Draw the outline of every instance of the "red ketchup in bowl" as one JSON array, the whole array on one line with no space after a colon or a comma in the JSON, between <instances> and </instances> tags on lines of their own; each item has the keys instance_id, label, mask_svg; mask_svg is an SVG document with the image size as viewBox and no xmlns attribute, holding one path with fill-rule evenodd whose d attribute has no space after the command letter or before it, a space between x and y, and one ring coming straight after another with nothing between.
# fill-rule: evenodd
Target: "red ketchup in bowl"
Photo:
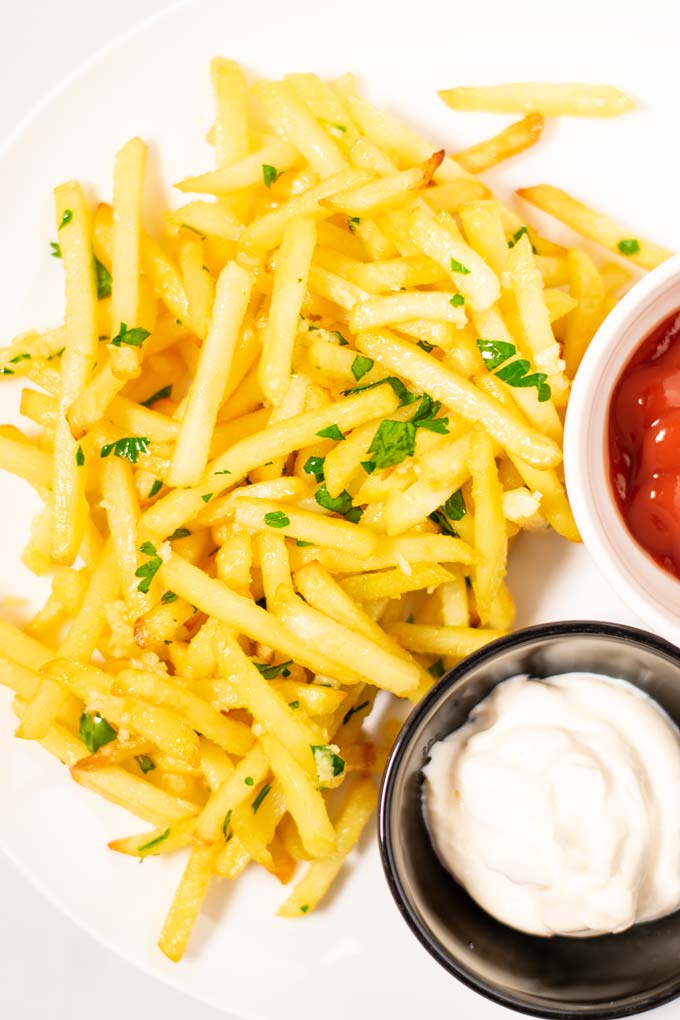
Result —
<instances>
[{"instance_id":1,"label":"red ketchup in bowl","mask_svg":"<svg viewBox=\"0 0 680 1020\"><path fill-rule=\"evenodd\" d=\"M609 436L610 478L619 508L629 530L638 543L667 571L680 579L680 309L660 323L645 339L625 366L613 392L609 412Z\"/></svg>"}]
</instances>

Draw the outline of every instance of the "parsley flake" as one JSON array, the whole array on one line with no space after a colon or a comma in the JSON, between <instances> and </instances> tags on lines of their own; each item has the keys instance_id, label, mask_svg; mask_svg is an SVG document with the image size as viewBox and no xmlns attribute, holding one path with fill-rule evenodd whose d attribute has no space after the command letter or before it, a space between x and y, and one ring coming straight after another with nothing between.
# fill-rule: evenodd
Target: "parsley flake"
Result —
<instances>
[{"instance_id":1,"label":"parsley flake","mask_svg":"<svg viewBox=\"0 0 680 1020\"><path fill-rule=\"evenodd\" d=\"M272 789L272 785L268 782L260 791L252 803L252 810L255 815L265 799Z\"/></svg>"},{"instance_id":2,"label":"parsley flake","mask_svg":"<svg viewBox=\"0 0 680 1020\"><path fill-rule=\"evenodd\" d=\"M158 493L162 487L163 483L160 479L155 479L149 491L147 498L150 499L154 497Z\"/></svg>"},{"instance_id":3,"label":"parsley flake","mask_svg":"<svg viewBox=\"0 0 680 1020\"><path fill-rule=\"evenodd\" d=\"M170 541L187 537L191 535L191 531L187 528L179 527L170 535L168 540Z\"/></svg>"},{"instance_id":4,"label":"parsley flake","mask_svg":"<svg viewBox=\"0 0 680 1020\"><path fill-rule=\"evenodd\" d=\"M457 293L452 295L449 302L453 307L459 307L465 305L465 299L463 295Z\"/></svg>"},{"instance_id":5,"label":"parsley flake","mask_svg":"<svg viewBox=\"0 0 680 1020\"><path fill-rule=\"evenodd\" d=\"M118 333L111 341L112 346L120 347L124 344L128 346L137 347L141 347L146 339L150 336L150 332L141 327L137 327L128 329L125 323L121 323Z\"/></svg>"},{"instance_id":6,"label":"parsley flake","mask_svg":"<svg viewBox=\"0 0 680 1020\"><path fill-rule=\"evenodd\" d=\"M357 226L360 225L361 221L360 217L353 216L348 218L348 227L352 233L356 233Z\"/></svg>"},{"instance_id":7,"label":"parsley flake","mask_svg":"<svg viewBox=\"0 0 680 1020\"><path fill-rule=\"evenodd\" d=\"M155 403L161 400L169 398L171 395L173 387L171 383L156 392L151 396L142 402L142 406L149 408Z\"/></svg>"},{"instance_id":8,"label":"parsley flake","mask_svg":"<svg viewBox=\"0 0 680 1020\"><path fill-rule=\"evenodd\" d=\"M99 713L83 713L80 718L79 729L79 736L92 755L96 753L100 748L116 739L117 733Z\"/></svg>"},{"instance_id":9,"label":"parsley flake","mask_svg":"<svg viewBox=\"0 0 680 1020\"><path fill-rule=\"evenodd\" d=\"M497 341L478 339L477 344L488 371L494 371L498 378L513 387L525 388L536 387L539 402L545 402L551 398L551 387L546 381L548 376L543 372L530 373L530 362L525 359L520 359L504 364L517 354L516 348L513 344L503 341Z\"/></svg>"},{"instance_id":10,"label":"parsley flake","mask_svg":"<svg viewBox=\"0 0 680 1020\"><path fill-rule=\"evenodd\" d=\"M637 254L640 252L640 244L638 240L633 238L628 239L623 239L617 242L617 249L624 255L629 256Z\"/></svg>"},{"instance_id":11,"label":"parsley flake","mask_svg":"<svg viewBox=\"0 0 680 1020\"><path fill-rule=\"evenodd\" d=\"M113 454L120 459L124 459L135 465L138 461L139 455L148 453L150 441L147 437L135 436L122 438L110 444L106 444L101 448L100 457L105 458Z\"/></svg>"},{"instance_id":12,"label":"parsley flake","mask_svg":"<svg viewBox=\"0 0 680 1020\"><path fill-rule=\"evenodd\" d=\"M75 456L76 466L80 467L84 466L85 462L85 458L83 450L81 445L78 445Z\"/></svg>"},{"instance_id":13,"label":"parsley flake","mask_svg":"<svg viewBox=\"0 0 680 1020\"><path fill-rule=\"evenodd\" d=\"M245 785L249 786L250 787L254 786L254 778L251 776L247 776L244 781Z\"/></svg>"},{"instance_id":14,"label":"parsley flake","mask_svg":"<svg viewBox=\"0 0 680 1020\"><path fill-rule=\"evenodd\" d=\"M168 590L162 595L161 600L161 604L165 605L170 604L178 600L178 596L174 591Z\"/></svg>"},{"instance_id":15,"label":"parsley flake","mask_svg":"<svg viewBox=\"0 0 680 1020\"><path fill-rule=\"evenodd\" d=\"M201 495L201 499L206 503L208 503L211 499L213 497L214 493L210 492L211 493L206 493Z\"/></svg>"},{"instance_id":16,"label":"parsley flake","mask_svg":"<svg viewBox=\"0 0 680 1020\"><path fill-rule=\"evenodd\" d=\"M293 664L293 660L288 660L284 662L272 664L252 662L264 679L271 680L278 678L279 676L288 677L290 673L289 667Z\"/></svg>"},{"instance_id":17,"label":"parsley flake","mask_svg":"<svg viewBox=\"0 0 680 1020\"><path fill-rule=\"evenodd\" d=\"M264 522L270 527L280 529L290 525L290 518L282 511L273 511L264 514Z\"/></svg>"},{"instance_id":18,"label":"parsley flake","mask_svg":"<svg viewBox=\"0 0 680 1020\"><path fill-rule=\"evenodd\" d=\"M454 258L450 258L450 266L451 272L455 272L464 275L468 275L472 272L470 269Z\"/></svg>"},{"instance_id":19,"label":"parsley flake","mask_svg":"<svg viewBox=\"0 0 680 1020\"><path fill-rule=\"evenodd\" d=\"M63 214L61 221L58 227L58 231L60 231L72 221L74 213L71 209L66 209Z\"/></svg>"},{"instance_id":20,"label":"parsley flake","mask_svg":"<svg viewBox=\"0 0 680 1020\"><path fill-rule=\"evenodd\" d=\"M342 721L342 725L347 725L352 717L360 712L366 708L369 707L370 703L367 699L360 704L354 707L350 708L344 717Z\"/></svg>"},{"instance_id":21,"label":"parsley flake","mask_svg":"<svg viewBox=\"0 0 680 1020\"><path fill-rule=\"evenodd\" d=\"M266 187L269 188L274 184L280 175L279 171L273 165L263 164L262 166L263 180Z\"/></svg>"},{"instance_id":22,"label":"parsley flake","mask_svg":"<svg viewBox=\"0 0 680 1020\"><path fill-rule=\"evenodd\" d=\"M373 359L361 355L357 355L352 362L351 369L354 378L358 381L373 368L374 363Z\"/></svg>"},{"instance_id":23,"label":"parsley flake","mask_svg":"<svg viewBox=\"0 0 680 1020\"><path fill-rule=\"evenodd\" d=\"M333 424L316 433L317 437L326 438L338 441L344 440L344 435L337 424Z\"/></svg>"},{"instance_id":24,"label":"parsley flake","mask_svg":"<svg viewBox=\"0 0 680 1020\"><path fill-rule=\"evenodd\" d=\"M325 457L310 456L305 463L303 467L303 471L308 474L313 475L316 481L320 482L324 481L324 465Z\"/></svg>"},{"instance_id":25,"label":"parsley flake","mask_svg":"<svg viewBox=\"0 0 680 1020\"><path fill-rule=\"evenodd\" d=\"M145 594L149 592L152 581L162 564L162 559L158 554L155 547L152 543L147 541L143 543L139 550L143 554L149 557L146 563L142 564L135 572L135 577L140 578L140 582L137 586L137 590Z\"/></svg>"},{"instance_id":26,"label":"parsley flake","mask_svg":"<svg viewBox=\"0 0 680 1020\"><path fill-rule=\"evenodd\" d=\"M135 756L135 760L144 774L154 770L156 767L151 758L146 755Z\"/></svg>"},{"instance_id":27,"label":"parsley flake","mask_svg":"<svg viewBox=\"0 0 680 1020\"><path fill-rule=\"evenodd\" d=\"M60 246L57 242L50 242L51 253L50 253L52 257L60 259L63 257Z\"/></svg>"},{"instance_id":28,"label":"parsley flake","mask_svg":"<svg viewBox=\"0 0 680 1020\"><path fill-rule=\"evenodd\" d=\"M137 852L141 854L145 854L154 849L164 842L170 835L171 829L167 828L163 833L146 843L137 847Z\"/></svg>"},{"instance_id":29,"label":"parsley flake","mask_svg":"<svg viewBox=\"0 0 680 1020\"><path fill-rule=\"evenodd\" d=\"M94 255L94 263L97 292L97 296L99 300L110 297L112 292L112 278L111 274L104 264Z\"/></svg>"},{"instance_id":30,"label":"parsley flake","mask_svg":"<svg viewBox=\"0 0 680 1020\"><path fill-rule=\"evenodd\" d=\"M339 748L335 745L310 745L320 783L325 784L345 771L345 760L338 754Z\"/></svg>"}]
</instances>

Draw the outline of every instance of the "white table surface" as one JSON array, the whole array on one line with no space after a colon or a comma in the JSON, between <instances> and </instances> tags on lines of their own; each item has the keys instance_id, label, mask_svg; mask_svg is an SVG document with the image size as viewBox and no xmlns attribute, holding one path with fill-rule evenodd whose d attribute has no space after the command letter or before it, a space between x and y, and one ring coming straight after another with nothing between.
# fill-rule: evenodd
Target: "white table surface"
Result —
<instances>
[{"instance_id":1,"label":"white table surface","mask_svg":"<svg viewBox=\"0 0 680 1020\"><path fill-rule=\"evenodd\" d=\"M122 1011L135 1020L224 1020L225 1015L195 1002L147 977L90 940L50 904L0 854L0 1016L13 1020L33 1020L38 1017L75 1020L117 1020ZM4 88L0 90L0 144L43 97L96 51L143 20L168 6L167 0L118 0L108 7L88 0L62 0L51 4L1 0L0 64ZM563 5L551 0L515 0L513 11L520 23L530 21L544 29L552 24L605 33L612 21L634 34L661 20L678 39L677 0L646 0L644 5L616 0L568 0ZM225 18L235 11L231 0L225 0ZM578 75L578 57L575 53L575 79ZM494 7L493 0L476 0ZM275 1006L270 1020L276 1020Z\"/></svg>"}]
</instances>

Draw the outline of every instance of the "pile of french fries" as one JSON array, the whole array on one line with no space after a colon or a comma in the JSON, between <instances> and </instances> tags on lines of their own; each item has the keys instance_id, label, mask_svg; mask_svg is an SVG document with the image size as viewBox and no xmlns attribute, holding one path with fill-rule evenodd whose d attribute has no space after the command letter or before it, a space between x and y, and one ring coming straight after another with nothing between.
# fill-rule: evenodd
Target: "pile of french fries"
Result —
<instances>
[{"instance_id":1,"label":"pile of french fries","mask_svg":"<svg viewBox=\"0 0 680 1020\"><path fill-rule=\"evenodd\" d=\"M0 681L14 690L19 738L35 740L69 767L74 781L145 820L152 829L112 842L111 849L140 858L188 849L188 862L158 943L169 959L180 960L212 878L234 879L254 860L286 884L305 865L279 913L296 918L314 911L360 837L376 803L375 783L395 735L395 721L364 727L378 690L415 703L445 669L512 627L514 609L505 581L508 542L520 531L552 528L570 541L579 541L560 474L562 425L571 379L596 328L632 277L620 260L601 263L580 246L567 250L547 240L495 197L477 175L538 141L545 113L618 113L627 107L620 93L531 86L445 92L454 107L516 110L526 116L494 138L451 156L357 95L351 75L328 83L309 73L249 85L237 64L217 58L213 63L215 169L180 182L179 190L199 197L165 214L161 242L141 226L147 146L134 138L115 157L112 204L90 209L77 182L57 187L55 254L65 271L66 322L55 330L23 334L0 353L1 374L25 380L20 410L35 427L30 437L12 426L0 428L0 466L28 481L44 500L22 560L34 573L51 576L51 594L23 631L1 621ZM644 269L670 254L548 186L524 190L524 198Z\"/></svg>"}]
</instances>

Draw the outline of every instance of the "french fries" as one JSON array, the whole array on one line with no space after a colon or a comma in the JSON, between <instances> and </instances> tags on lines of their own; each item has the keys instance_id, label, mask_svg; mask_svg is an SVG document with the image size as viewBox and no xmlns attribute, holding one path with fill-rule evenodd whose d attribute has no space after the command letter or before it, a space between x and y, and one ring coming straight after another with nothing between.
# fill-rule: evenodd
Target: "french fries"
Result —
<instances>
[{"instance_id":1,"label":"french fries","mask_svg":"<svg viewBox=\"0 0 680 1020\"><path fill-rule=\"evenodd\" d=\"M536 233L474 176L539 142L546 115L611 115L631 108L627 96L603 86L513 85L442 92L449 106L523 114L500 133L453 156L358 95L350 75L329 84L310 73L250 85L238 64L218 57L210 66L215 108L213 165L180 181L185 204L166 213L163 241L152 240L141 220L147 146L135 137L117 153L112 203L89 208L78 183L56 188L57 234L66 280L66 322L46 332L24 333L0 351L0 371L27 383L20 400L32 433L0 425L0 466L28 482L45 504L32 526L24 562L38 574L54 574L48 599L22 630L0 619L0 683L13 690L19 737L34 740L68 767L75 782L154 826L110 841L112 851L140 858L188 851L185 870L163 926L158 946L172 962L182 958L211 880L234 879L255 863L292 888L279 914L302 918L318 906L359 841L376 803L375 783L396 733L392 724L370 738L363 727L377 697L419 700L436 674L511 629L515 608L505 579L508 547L518 531L552 529L573 542L579 539L561 477L562 420L572 377L599 323L632 278L619 263L601 264L577 243L567 250ZM520 190L521 197L641 268L650 268L669 255L557 189L543 186Z\"/></svg>"}]
</instances>

